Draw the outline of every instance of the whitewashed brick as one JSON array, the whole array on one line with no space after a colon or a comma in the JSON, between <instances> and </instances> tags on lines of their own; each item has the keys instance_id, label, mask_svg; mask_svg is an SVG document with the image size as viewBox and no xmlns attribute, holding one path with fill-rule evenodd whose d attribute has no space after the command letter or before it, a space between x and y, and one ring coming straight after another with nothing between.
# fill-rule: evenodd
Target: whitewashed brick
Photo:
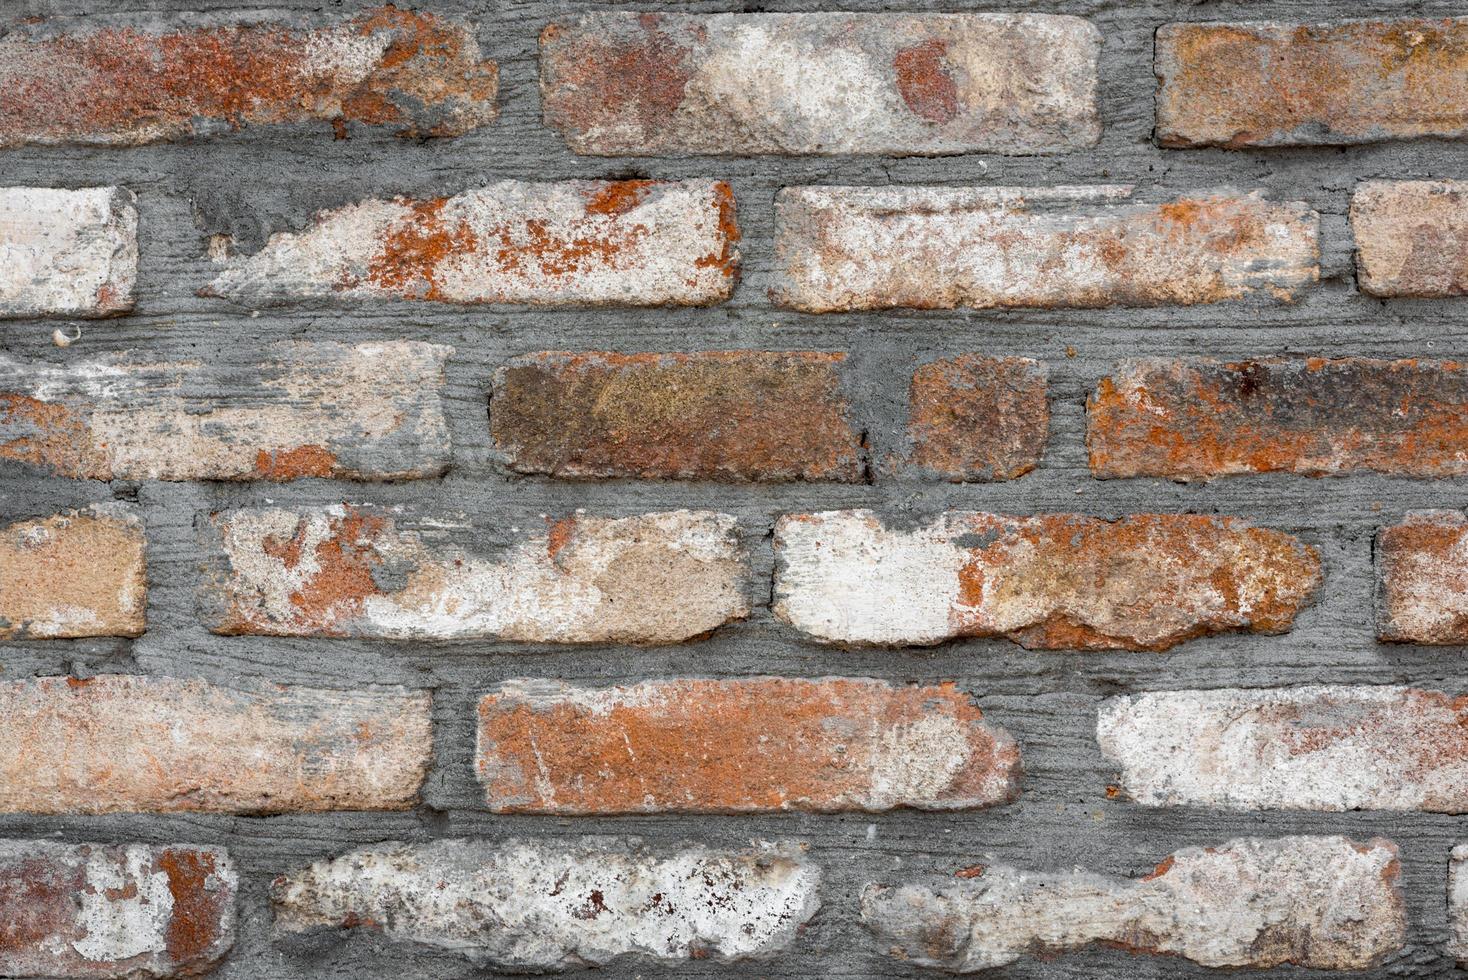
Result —
<instances>
[{"instance_id":1,"label":"whitewashed brick","mask_svg":"<svg viewBox=\"0 0 1468 980\"><path fill-rule=\"evenodd\" d=\"M97 187L74 190L28 187L0 188L0 317L106 317L126 312L133 307L138 258L136 198L132 192L120 187Z\"/></svg>"}]
</instances>

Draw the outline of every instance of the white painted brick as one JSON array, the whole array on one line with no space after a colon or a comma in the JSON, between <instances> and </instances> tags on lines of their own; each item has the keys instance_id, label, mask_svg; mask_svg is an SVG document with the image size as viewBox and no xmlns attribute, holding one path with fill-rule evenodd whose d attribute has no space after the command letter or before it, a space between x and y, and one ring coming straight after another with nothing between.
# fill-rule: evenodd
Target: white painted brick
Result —
<instances>
[{"instance_id":1,"label":"white painted brick","mask_svg":"<svg viewBox=\"0 0 1468 980\"><path fill-rule=\"evenodd\" d=\"M136 198L132 192L119 187L98 187L73 190L27 187L0 188L0 317L104 317L126 312L133 307L138 258Z\"/></svg>"}]
</instances>

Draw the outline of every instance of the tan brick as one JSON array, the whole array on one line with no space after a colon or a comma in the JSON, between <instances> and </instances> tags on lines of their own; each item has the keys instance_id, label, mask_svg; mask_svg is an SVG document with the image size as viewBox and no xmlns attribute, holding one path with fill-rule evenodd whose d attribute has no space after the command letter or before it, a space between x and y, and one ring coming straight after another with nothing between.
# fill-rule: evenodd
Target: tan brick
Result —
<instances>
[{"instance_id":1,"label":"tan brick","mask_svg":"<svg viewBox=\"0 0 1468 980\"><path fill-rule=\"evenodd\" d=\"M854 483L863 479L865 455L860 434L853 428L840 374L844 353L732 351L696 353L541 352L518 358L496 371L489 418L495 445L515 471L571 478L645 478L745 481L831 480Z\"/></svg>"},{"instance_id":2,"label":"tan brick","mask_svg":"<svg viewBox=\"0 0 1468 980\"><path fill-rule=\"evenodd\" d=\"M992 358L972 354L928 362L915 372L911 383L908 432L913 446L908 462L953 482L982 482L1014 479L1032 470L1039 462L1048 433L1049 419L1045 367L1030 358Z\"/></svg>"},{"instance_id":3,"label":"tan brick","mask_svg":"<svg viewBox=\"0 0 1468 980\"><path fill-rule=\"evenodd\" d=\"M1374 551L1377 579L1377 636L1381 641L1445 645L1468 644L1468 520L1461 511L1436 511L1409 512L1400 524L1378 530Z\"/></svg>"},{"instance_id":4,"label":"tan brick","mask_svg":"<svg viewBox=\"0 0 1468 980\"><path fill-rule=\"evenodd\" d=\"M485 697L479 706L478 771L492 812L564 814L884 811L898 807L935 810L980 808L1008 802L1019 796L1020 752L1008 733L985 722L970 698L952 685L894 686L876 680L831 678L811 680L764 677L736 680L662 680L600 690L549 681L511 681Z\"/></svg>"},{"instance_id":5,"label":"tan brick","mask_svg":"<svg viewBox=\"0 0 1468 980\"><path fill-rule=\"evenodd\" d=\"M431 758L429 695L400 689L344 691L279 686L235 690L200 681L157 677L105 675L85 680L60 676L0 683L0 812L74 814L157 812L267 813L405 809L413 805Z\"/></svg>"},{"instance_id":6,"label":"tan brick","mask_svg":"<svg viewBox=\"0 0 1468 980\"><path fill-rule=\"evenodd\" d=\"M104 317L125 313L133 307L138 258L136 197L132 192L120 187L97 187L75 190L29 187L0 188L0 318L56 316L85 318ZM0 81L0 104L6 98ZM0 55L0 77L6 71ZM0 131L6 125L0 110Z\"/></svg>"},{"instance_id":7,"label":"tan brick","mask_svg":"<svg viewBox=\"0 0 1468 980\"><path fill-rule=\"evenodd\" d=\"M44 519L19 522L0 528L0 638L66 638L96 636L139 636L145 629L147 578L143 525L133 508L116 503L96 505Z\"/></svg>"},{"instance_id":8,"label":"tan brick","mask_svg":"<svg viewBox=\"0 0 1468 980\"><path fill-rule=\"evenodd\" d=\"M871 884L862 893L862 919L888 947L889 953L910 964L966 973L1004 966L1028 957L1047 957L1099 944L1139 953L1175 955L1207 967L1267 968L1287 964L1325 970L1356 970L1374 966L1405 946L1407 921L1396 845L1379 838L1364 844L1339 836L1271 838L1238 838L1215 847L1186 847L1166 857L1150 875L1132 880L1082 872L1029 872L998 864L970 870L955 879L895 887Z\"/></svg>"},{"instance_id":9,"label":"tan brick","mask_svg":"<svg viewBox=\"0 0 1468 980\"><path fill-rule=\"evenodd\" d=\"M329 120L344 139L348 122L387 127L404 136L456 136L495 120L498 68L493 61L482 60L471 27L388 5L330 25L306 26L303 20L274 23L258 19L135 26L98 19L12 24L0 42L0 147L39 144L131 146L203 136L252 126Z\"/></svg>"},{"instance_id":10,"label":"tan brick","mask_svg":"<svg viewBox=\"0 0 1468 980\"><path fill-rule=\"evenodd\" d=\"M421 527L399 510L338 506L326 508L237 510L215 515L210 522L224 553L224 569L204 590L203 609L212 629L220 633L296 636L350 636L410 640L481 638L553 643L677 643L698 637L750 612L745 590L747 563L731 516L705 511L673 511L616 519L576 515L521 532L510 547L499 539L493 548L455 543L446 532L473 536L462 515L434 517Z\"/></svg>"},{"instance_id":11,"label":"tan brick","mask_svg":"<svg viewBox=\"0 0 1468 980\"><path fill-rule=\"evenodd\" d=\"M845 13L661 14L612 11L550 24L541 34L541 87L546 123L560 130L576 152L591 154L948 154L980 151L1017 154L1063 152L1093 145L1100 137L1095 83L1101 39L1096 27L1076 17L1021 14L851 14Z\"/></svg>"},{"instance_id":12,"label":"tan brick","mask_svg":"<svg viewBox=\"0 0 1468 980\"><path fill-rule=\"evenodd\" d=\"M1303 686L1295 688L1160 692L1108 699L1100 708L1097 732L1102 752L1121 767L1121 790L1145 806L1211 806L1237 809L1382 810L1468 813L1468 699L1433 691L1381 686Z\"/></svg>"},{"instance_id":13,"label":"tan brick","mask_svg":"<svg viewBox=\"0 0 1468 980\"><path fill-rule=\"evenodd\" d=\"M1468 133L1468 17L1433 20L1401 19L1308 24L1268 22L1164 24L1156 33L1157 139L1165 147L1223 146L1228 147L1352 144L1425 136L1458 137Z\"/></svg>"},{"instance_id":14,"label":"tan brick","mask_svg":"<svg viewBox=\"0 0 1468 980\"><path fill-rule=\"evenodd\" d=\"M104 480L290 480L313 477L379 480L437 476L446 470L451 453L441 399L444 361L452 348L414 342L359 344L289 342L269 346L257 355L264 363L242 370L189 361L149 363L134 355L52 365L0 357L0 457L56 476Z\"/></svg>"},{"instance_id":15,"label":"tan brick","mask_svg":"<svg viewBox=\"0 0 1468 980\"><path fill-rule=\"evenodd\" d=\"M1164 650L1193 637L1227 632L1284 633L1321 584L1320 562L1314 549L1285 533L1254 527L1236 519L1194 515L1143 514L1110 521L1071 513L1018 517L972 512L951 512L910 528L887 527L872 511L851 509L780 517L775 530L776 571L773 612L779 619L823 642L868 645L929 645L960 637L1007 637L1030 649Z\"/></svg>"},{"instance_id":16,"label":"tan brick","mask_svg":"<svg viewBox=\"0 0 1468 980\"><path fill-rule=\"evenodd\" d=\"M1460 969L1468 962L1468 845L1461 844L1454 847L1450 853L1448 887L1448 926L1450 933L1446 951L1456 959Z\"/></svg>"},{"instance_id":17,"label":"tan brick","mask_svg":"<svg viewBox=\"0 0 1468 980\"><path fill-rule=\"evenodd\" d=\"M189 977L207 971L228 952L234 942L237 875L228 853L222 849L179 844L169 846L86 844L0 839L0 972L7 976L39 976L63 978Z\"/></svg>"},{"instance_id":18,"label":"tan brick","mask_svg":"<svg viewBox=\"0 0 1468 980\"><path fill-rule=\"evenodd\" d=\"M1350 219L1355 238L1358 285L1362 292L1381 297L1428 298L1468 294L1468 181L1365 181L1358 185L1351 202Z\"/></svg>"},{"instance_id":19,"label":"tan brick","mask_svg":"<svg viewBox=\"0 0 1468 980\"><path fill-rule=\"evenodd\" d=\"M1205 358L1181 360L1152 359L1122 362L1112 376L1102 379L1087 405L1087 442L1092 473L1101 478L1156 476L1187 480L1248 473L1287 472L1318 476L1370 471L1399 475L1441 477L1468 474L1468 426L1464 412L1468 397L1468 366L1454 362L1354 358L1292 357L1226 362Z\"/></svg>"},{"instance_id":20,"label":"tan brick","mask_svg":"<svg viewBox=\"0 0 1468 980\"><path fill-rule=\"evenodd\" d=\"M301 301L370 301L390 299L463 304L526 304L540 306L703 306L730 298L739 274L738 232L733 194L724 182L627 180L542 183L503 181L444 198L369 200L318 213L305 231L275 233L260 252L232 263L200 293L246 304L270 305Z\"/></svg>"},{"instance_id":21,"label":"tan brick","mask_svg":"<svg viewBox=\"0 0 1468 980\"><path fill-rule=\"evenodd\" d=\"M776 195L776 272L770 299L780 306L813 313L907 307L921 309L1017 307L1043 308L1188 305L1256 297L1289 300L1318 279L1318 216L1301 203L1270 203L1256 193L1206 192L1157 205L1132 202L1129 184L1083 187L995 188L915 187L790 187Z\"/></svg>"}]
</instances>

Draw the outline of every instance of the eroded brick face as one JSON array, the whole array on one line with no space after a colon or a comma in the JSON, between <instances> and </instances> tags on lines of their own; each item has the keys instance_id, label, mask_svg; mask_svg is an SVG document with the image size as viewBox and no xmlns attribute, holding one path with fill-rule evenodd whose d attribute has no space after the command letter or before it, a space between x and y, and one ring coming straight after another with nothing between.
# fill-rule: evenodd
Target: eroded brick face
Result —
<instances>
[{"instance_id":1,"label":"eroded brick face","mask_svg":"<svg viewBox=\"0 0 1468 980\"><path fill-rule=\"evenodd\" d=\"M1361 291L1375 296L1421 298L1459 296L1468 293L1468 183L1460 181L1366 181L1358 185L1351 202L1350 219L1355 240L1358 284Z\"/></svg>"},{"instance_id":2,"label":"eroded brick face","mask_svg":"<svg viewBox=\"0 0 1468 980\"><path fill-rule=\"evenodd\" d=\"M1100 708L1097 733L1102 752L1121 767L1120 788L1137 803L1148 806L1207 806L1240 809L1294 809L1335 811L1361 809L1465 813L1468 805L1468 699L1434 691L1384 686L1304 686L1295 688L1160 692L1108 699Z\"/></svg>"},{"instance_id":3,"label":"eroded brick face","mask_svg":"<svg viewBox=\"0 0 1468 980\"><path fill-rule=\"evenodd\" d=\"M461 304L526 304L540 306L699 306L719 303L731 296L739 273L738 229L732 192L724 182L704 180L672 181L629 180L546 183L503 181L443 198L370 200L318 213L306 231L273 235L262 251L233 263L200 293L254 305L284 305L301 302L406 300Z\"/></svg>"},{"instance_id":4,"label":"eroded brick face","mask_svg":"<svg viewBox=\"0 0 1468 980\"><path fill-rule=\"evenodd\" d=\"M1257 194L1204 193L1157 205L1131 202L1128 184L1085 187L985 188L915 187L788 187L776 195L776 274L770 297L777 305L812 313L898 308L933 309L1013 307L1060 308L1189 305L1250 298L1289 300L1317 280L1318 216L1301 203L1270 203Z\"/></svg>"},{"instance_id":5,"label":"eroded brick face","mask_svg":"<svg viewBox=\"0 0 1468 980\"><path fill-rule=\"evenodd\" d=\"M131 146L177 140L251 126L319 121L332 123L343 136L349 122L384 127L405 136L457 136L495 120L498 70L495 62L481 59L472 28L390 5L322 26L254 21L214 26L107 24L104 18L78 30L41 20L11 28L0 42L0 147L40 144Z\"/></svg>"},{"instance_id":6,"label":"eroded brick face","mask_svg":"<svg viewBox=\"0 0 1468 980\"><path fill-rule=\"evenodd\" d=\"M147 583L143 524L132 507L114 502L38 520L13 523L0 529L0 639L65 638L96 636L138 636L144 632Z\"/></svg>"},{"instance_id":7,"label":"eroded brick face","mask_svg":"<svg viewBox=\"0 0 1468 980\"><path fill-rule=\"evenodd\" d=\"M1123 362L1112 376L1101 380L1087 405L1087 443L1092 473L1101 478L1155 476L1186 480L1247 473L1284 472L1318 476L1367 471L1419 477L1459 476L1468 473L1468 367L1457 362L1410 359L1393 361L1359 358L1296 357L1227 362L1204 358L1181 360L1154 359Z\"/></svg>"},{"instance_id":8,"label":"eroded brick face","mask_svg":"<svg viewBox=\"0 0 1468 980\"><path fill-rule=\"evenodd\" d=\"M56 316L87 318L114 316L133 308L138 259L136 198L132 192L120 187L99 187L71 190L31 187L0 188L0 318Z\"/></svg>"},{"instance_id":9,"label":"eroded brick face","mask_svg":"<svg viewBox=\"0 0 1468 980\"><path fill-rule=\"evenodd\" d=\"M1032 470L1038 463L1048 435L1049 421L1045 367L1029 358L997 358L974 355L961 355L924 364L913 374L909 402L910 463L952 482L982 482L1014 479Z\"/></svg>"},{"instance_id":10,"label":"eroded brick face","mask_svg":"<svg viewBox=\"0 0 1468 980\"><path fill-rule=\"evenodd\" d=\"M1371 968L1405 945L1407 920L1396 844L1379 838L1363 844L1340 836L1239 839L1214 847L1187 847L1166 857L1152 874L1132 880L1080 871L1049 873L991 864L972 877L898 886L868 885L862 895L862 919L896 957L913 964L962 973L1004 966L1032 956L1046 957L1102 943L1135 953L1176 955L1207 967L1268 968L1286 964L1325 970L1349 970Z\"/></svg>"},{"instance_id":11,"label":"eroded brick face","mask_svg":"<svg viewBox=\"0 0 1468 980\"><path fill-rule=\"evenodd\" d=\"M1459 844L1453 848L1450 855L1447 900L1449 937L1447 945L1447 952L1455 957L1460 967L1468 961L1468 844Z\"/></svg>"},{"instance_id":12,"label":"eroded brick face","mask_svg":"<svg viewBox=\"0 0 1468 980\"><path fill-rule=\"evenodd\" d=\"M1020 753L1010 734L982 720L982 713L955 686L893 686L879 680L752 678L739 680L662 680L600 690L547 681L509 681L480 703L477 766L489 809L495 812L565 814L885 811L897 807L937 810L980 808L1011 801L1019 794Z\"/></svg>"},{"instance_id":13,"label":"eroded brick face","mask_svg":"<svg viewBox=\"0 0 1468 980\"><path fill-rule=\"evenodd\" d=\"M955 511L909 529L889 528L871 511L855 510L784 516L776 524L774 614L806 635L831 643L875 645L929 645L960 637L1005 636L1031 649L1164 650L1193 637L1235 631L1284 633L1321 584L1320 561L1314 549L1285 533L1256 527L1235 519L1190 515L1137 515L1113 522L1071 513L1018 517Z\"/></svg>"},{"instance_id":14,"label":"eroded brick face","mask_svg":"<svg viewBox=\"0 0 1468 980\"><path fill-rule=\"evenodd\" d=\"M819 906L820 871L794 844L764 845L741 851L719 851L697 846L655 851L637 840L602 837L552 841L443 840L427 844L388 843L360 849L277 879L272 889L276 928L285 932L362 927L381 929L389 939L456 950L483 964L514 971L575 969L634 953L664 961L712 958L720 962L767 957L789 946Z\"/></svg>"},{"instance_id":15,"label":"eroded brick face","mask_svg":"<svg viewBox=\"0 0 1468 980\"><path fill-rule=\"evenodd\" d=\"M541 87L546 123L560 130L576 152L591 154L948 154L980 151L1017 154L1063 152L1095 144L1101 129L1096 107L1096 66L1101 40L1098 30L1080 18L1044 15L968 14L913 15L824 13L695 15L619 12L592 14L549 25L541 34Z\"/></svg>"},{"instance_id":16,"label":"eroded brick face","mask_svg":"<svg viewBox=\"0 0 1468 980\"><path fill-rule=\"evenodd\" d=\"M126 812L268 813L404 809L414 804L431 755L429 696L400 689L344 691L278 686L235 690L196 680L104 674L90 679L47 677L0 684L0 813L92 814Z\"/></svg>"},{"instance_id":17,"label":"eroded brick face","mask_svg":"<svg viewBox=\"0 0 1468 980\"><path fill-rule=\"evenodd\" d=\"M1378 530L1374 551L1377 579L1377 636L1382 641L1440 645L1468 643L1468 520L1461 511L1422 511L1407 514L1402 523Z\"/></svg>"},{"instance_id":18,"label":"eroded brick face","mask_svg":"<svg viewBox=\"0 0 1468 980\"><path fill-rule=\"evenodd\" d=\"M1468 18L1403 19L1311 24L1269 22L1166 24L1156 33L1157 139L1165 147L1219 146L1230 147L1349 144L1425 136L1458 137L1468 131Z\"/></svg>"},{"instance_id":19,"label":"eroded brick face","mask_svg":"<svg viewBox=\"0 0 1468 980\"><path fill-rule=\"evenodd\" d=\"M172 846L73 844L44 841L0 840L0 971L7 976L39 976L65 978L188 977L207 971L225 955L234 943L237 876L229 855L223 849L177 844Z\"/></svg>"},{"instance_id":20,"label":"eroded brick face","mask_svg":"<svg viewBox=\"0 0 1468 980\"><path fill-rule=\"evenodd\" d=\"M210 548L222 548L222 566L202 594L203 613L216 633L234 634L434 640L484 638L552 643L676 643L696 638L749 613L744 584L749 570L731 516L712 512L672 511L619 519L573 515L524 532L518 544L481 553L443 540L443 532L465 516L432 518L425 532L397 511L336 505L328 508L238 510L215 515L207 521Z\"/></svg>"},{"instance_id":21,"label":"eroded brick face","mask_svg":"<svg viewBox=\"0 0 1468 980\"><path fill-rule=\"evenodd\" d=\"M496 447L514 470L566 478L647 478L777 482L795 480L860 481L865 473L865 453L860 433L853 428L841 377L844 353L733 351L729 352L643 354L542 352L522 357L497 370L490 405L490 423Z\"/></svg>"}]
</instances>

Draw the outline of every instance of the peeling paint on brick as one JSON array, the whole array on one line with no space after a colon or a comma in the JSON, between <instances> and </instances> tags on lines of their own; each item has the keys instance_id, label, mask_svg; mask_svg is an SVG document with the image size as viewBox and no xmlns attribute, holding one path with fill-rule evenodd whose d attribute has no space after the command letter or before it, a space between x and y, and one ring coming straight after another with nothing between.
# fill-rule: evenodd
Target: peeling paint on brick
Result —
<instances>
[{"instance_id":1,"label":"peeling paint on brick","mask_svg":"<svg viewBox=\"0 0 1468 980\"><path fill-rule=\"evenodd\" d=\"M1410 511L1399 524L1378 530L1374 551L1377 579L1377 636L1381 641L1444 645L1468 644L1468 518L1460 511Z\"/></svg>"},{"instance_id":2,"label":"peeling paint on brick","mask_svg":"<svg viewBox=\"0 0 1468 980\"><path fill-rule=\"evenodd\" d=\"M967 354L922 364L913 375L909 400L909 435L913 447L907 462L953 482L983 482L1015 479L1033 469L1039 462L1049 432L1046 367L1033 359L1012 357L998 358Z\"/></svg>"},{"instance_id":3,"label":"peeling paint on brick","mask_svg":"<svg viewBox=\"0 0 1468 980\"><path fill-rule=\"evenodd\" d=\"M1164 650L1190 638L1229 631L1284 633L1320 586L1321 574L1317 553L1292 536L1227 518L1192 515L1136 515L1113 522L1071 513L1016 517L973 512L951 512L910 530L888 529L872 511L855 510L784 516L776 524L775 616L802 632L825 642L866 645L928 645L959 637L1005 636L1031 649Z\"/></svg>"},{"instance_id":4,"label":"peeling paint on brick","mask_svg":"<svg viewBox=\"0 0 1468 980\"><path fill-rule=\"evenodd\" d=\"M57 638L141 635L145 628L147 579L143 525L134 507L109 502L43 519L19 522L0 528L0 639Z\"/></svg>"},{"instance_id":5,"label":"peeling paint on brick","mask_svg":"<svg viewBox=\"0 0 1468 980\"><path fill-rule=\"evenodd\" d=\"M1359 288L1365 293L1382 297L1427 298L1468 295L1468 181L1364 181L1358 185L1351 201L1350 219L1355 241Z\"/></svg>"},{"instance_id":6,"label":"peeling paint on brick","mask_svg":"<svg viewBox=\"0 0 1468 980\"><path fill-rule=\"evenodd\" d=\"M138 259L136 195L121 187L95 187L72 190L32 187L0 187L0 318L56 316L89 318L115 316L133 308ZM0 75L5 70L0 55Z\"/></svg>"},{"instance_id":7,"label":"peeling paint on brick","mask_svg":"<svg viewBox=\"0 0 1468 980\"><path fill-rule=\"evenodd\" d=\"M895 956L911 964L967 973L1004 966L1028 957L1046 957L1101 943L1136 953L1176 955L1207 967L1269 968L1285 964L1325 970L1351 970L1372 967L1406 945L1407 915L1398 882L1400 870L1396 845L1379 837L1365 844L1338 836L1237 839L1215 847L1185 847L1166 858L1152 874L1134 880L1082 872L1032 872L990 863L975 877L900 886L868 885L861 898L863 920Z\"/></svg>"},{"instance_id":8,"label":"peeling paint on brick","mask_svg":"<svg viewBox=\"0 0 1468 980\"><path fill-rule=\"evenodd\" d=\"M558 970L600 965L625 955L667 961L711 958L719 962L766 958L790 946L819 906L820 872L795 844L760 844L742 851L715 851L702 846L653 851L637 839L588 837L557 841L442 840L426 844L389 843L362 848L276 880L272 889L277 930L288 933L344 927L379 929L391 939L455 950L476 961L511 970Z\"/></svg>"}]
</instances>

